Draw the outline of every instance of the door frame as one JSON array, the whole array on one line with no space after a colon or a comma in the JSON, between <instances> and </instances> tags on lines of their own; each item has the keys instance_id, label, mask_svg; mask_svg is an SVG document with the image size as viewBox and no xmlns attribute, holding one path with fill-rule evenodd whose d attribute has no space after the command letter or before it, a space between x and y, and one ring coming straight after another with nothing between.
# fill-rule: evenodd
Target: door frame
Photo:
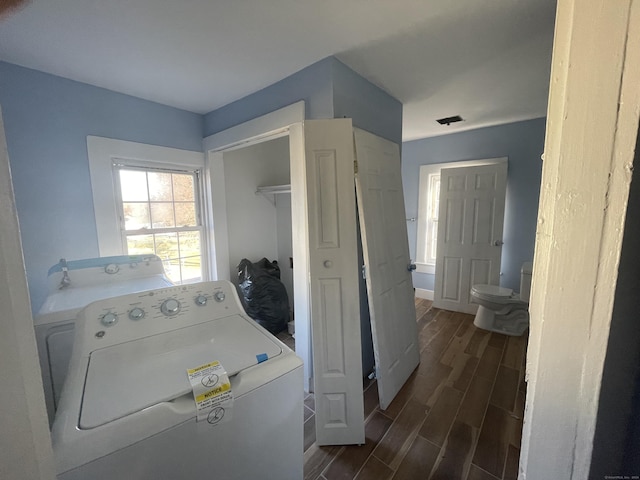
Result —
<instances>
[{"instance_id":1,"label":"door frame","mask_svg":"<svg viewBox=\"0 0 640 480\"><path fill-rule=\"evenodd\" d=\"M4 416L0 422L3 437L12 441L2 441L3 448L0 454L0 462L9 478L55 478L55 463L50 437L34 331L31 322L32 314L27 283L20 232L1 108L0 110L0 260L0 300L4 306L3 320L0 324L0 371L4 380L0 396L0 402L9 414Z\"/></svg>"},{"instance_id":2,"label":"door frame","mask_svg":"<svg viewBox=\"0 0 640 480\"><path fill-rule=\"evenodd\" d=\"M292 189L292 222L306 222L306 193L304 185L304 132L302 126L305 119L305 102L301 101L209 136L203 139L203 149L205 153L205 175L206 188L212 197L205 203L212 249L209 266L213 279L218 280L224 279L229 280L230 264L229 255L224 167L224 153L286 136L289 138L291 177L291 183L301 187ZM310 293L308 289L309 268L308 254L303 247L306 243L306 228L297 228L293 224L293 256L296 260L296 267L293 272L295 289L294 300L296 343L296 353L304 362L304 391L313 391L313 373L311 337Z\"/></svg>"},{"instance_id":3,"label":"door frame","mask_svg":"<svg viewBox=\"0 0 640 480\"><path fill-rule=\"evenodd\" d=\"M606 380L604 369L611 326L632 170L638 162L636 150L640 109L640 2L558 0L546 132L531 295L529 304L530 318L529 346L527 352L527 394L519 472L521 478L561 478L575 480L589 477L602 383ZM619 392L620 397L629 399L633 392L630 387Z\"/></svg>"}]
</instances>

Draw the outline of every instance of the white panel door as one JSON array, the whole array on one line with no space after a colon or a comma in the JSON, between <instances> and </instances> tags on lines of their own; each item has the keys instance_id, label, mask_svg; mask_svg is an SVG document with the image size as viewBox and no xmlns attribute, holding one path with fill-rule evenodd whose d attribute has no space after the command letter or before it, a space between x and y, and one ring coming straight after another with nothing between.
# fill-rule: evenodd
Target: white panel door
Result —
<instances>
[{"instance_id":1,"label":"white panel door","mask_svg":"<svg viewBox=\"0 0 640 480\"><path fill-rule=\"evenodd\" d=\"M356 213L354 185L354 151L351 119L310 120L304 123L308 243L313 363L316 415L316 442L320 445L362 444L365 440L362 377L360 320L357 248Z\"/></svg>"},{"instance_id":2,"label":"white panel door","mask_svg":"<svg viewBox=\"0 0 640 480\"><path fill-rule=\"evenodd\" d=\"M476 313L477 305L470 302L470 289L475 284L499 284L507 170L507 162L488 165L460 168L441 169L439 208L439 220L436 261L436 273L433 305L438 308L467 313Z\"/></svg>"},{"instance_id":3,"label":"white panel door","mask_svg":"<svg viewBox=\"0 0 640 480\"><path fill-rule=\"evenodd\" d=\"M399 149L398 145L359 129L354 130L357 162L356 187L366 273L366 281L370 312L380 407L386 409L419 362L419 352L414 293L412 282L406 224Z\"/></svg>"}]
</instances>

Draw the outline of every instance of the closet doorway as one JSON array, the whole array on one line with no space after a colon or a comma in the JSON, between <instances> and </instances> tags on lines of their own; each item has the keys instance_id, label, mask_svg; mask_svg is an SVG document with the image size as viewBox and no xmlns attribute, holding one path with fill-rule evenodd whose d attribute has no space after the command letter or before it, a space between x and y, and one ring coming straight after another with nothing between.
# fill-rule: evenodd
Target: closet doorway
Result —
<instances>
[{"instance_id":1,"label":"closet doorway","mask_svg":"<svg viewBox=\"0 0 640 480\"><path fill-rule=\"evenodd\" d=\"M222 279L235 277L235 264L253 246L235 254L237 232L247 236L247 203L241 208L243 220L236 227L228 217L234 213L232 203L245 201L247 191L265 197L275 208L284 190L285 167L264 168L265 158L283 156L277 142L240 153L232 153L288 136L291 188L291 220L294 297L296 352L304 361L304 389L316 393L316 436L318 445L360 444L364 442L363 408L361 383L363 372L360 306L362 277L358 260L357 214L355 188L357 184L368 293L380 396L390 402L418 362L416 329L400 171L399 147L391 142L354 128L350 119L294 121L290 116L274 127L267 119L283 112L277 111L205 139L211 195L210 213L215 247L212 269ZM263 164L257 170L246 152L260 153ZM239 185L247 187L240 200L233 200ZM282 110L295 113L296 104ZM243 179L234 178L239 172Z\"/></svg>"}]
</instances>

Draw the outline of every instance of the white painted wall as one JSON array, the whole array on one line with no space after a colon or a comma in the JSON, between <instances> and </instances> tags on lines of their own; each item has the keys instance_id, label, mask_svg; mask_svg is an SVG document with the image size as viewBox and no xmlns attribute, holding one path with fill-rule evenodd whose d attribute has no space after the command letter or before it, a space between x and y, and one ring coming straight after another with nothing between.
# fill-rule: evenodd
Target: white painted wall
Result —
<instances>
[{"instance_id":1,"label":"white painted wall","mask_svg":"<svg viewBox=\"0 0 640 480\"><path fill-rule=\"evenodd\" d=\"M278 259L277 210L273 203L274 199L273 195L266 197L255 193L258 186L286 184L290 182L289 164L290 165L288 136L224 153L224 167L229 255L230 279L237 283L237 265L244 257L254 262L266 256L269 260ZM289 215L289 224L291 223L291 215Z\"/></svg>"},{"instance_id":2,"label":"white painted wall","mask_svg":"<svg viewBox=\"0 0 640 480\"><path fill-rule=\"evenodd\" d=\"M2 410L0 417L0 478L4 480L54 479L53 457L40 373L22 250L2 118L0 112L0 303L3 307L0 329L0 403Z\"/></svg>"},{"instance_id":3,"label":"white painted wall","mask_svg":"<svg viewBox=\"0 0 640 480\"><path fill-rule=\"evenodd\" d=\"M590 479L590 465L607 342L610 328L634 153L640 108L640 1L559 0L553 58L533 280L530 307L530 336L527 360L528 388L520 464L520 479ZM614 476L624 472L607 472Z\"/></svg>"},{"instance_id":4,"label":"white painted wall","mask_svg":"<svg viewBox=\"0 0 640 480\"><path fill-rule=\"evenodd\" d=\"M281 271L281 279L287 290L289 301L290 309L293 310L294 298L293 270L290 266L289 258L293 258L292 231L292 221L291 198L291 194L280 194L276 196L276 210L277 240L277 257Z\"/></svg>"}]
</instances>

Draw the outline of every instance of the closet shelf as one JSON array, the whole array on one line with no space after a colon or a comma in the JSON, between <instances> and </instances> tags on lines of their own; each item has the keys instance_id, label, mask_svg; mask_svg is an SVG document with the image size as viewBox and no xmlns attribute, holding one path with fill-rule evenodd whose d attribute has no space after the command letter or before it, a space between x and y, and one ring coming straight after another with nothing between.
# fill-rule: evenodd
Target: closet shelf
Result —
<instances>
[{"instance_id":1,"label":"closet shelf","mask_svg":"<svg viewBox=\"0 0 640 480\"><path fill-rule=\"evenodd\" d=\"M278 194L291 193L291 187L290 183L285 185L265 186L261 186L257 187L256 194Z\"/></svg>"},{"instance_id":2,"label":"closet shelf","mask_svg":"<svg viewBox=\"0 0 640 480\"><path fill-rule=\"evenodd\" d=\"M265 186L258 186L255 193L263 196L266 198L275 206L275 195L282 194L291 193L291 187L290 183L285 185ZM270 196L273 195L273 197Z\"/></svg>"}]
</instances>

